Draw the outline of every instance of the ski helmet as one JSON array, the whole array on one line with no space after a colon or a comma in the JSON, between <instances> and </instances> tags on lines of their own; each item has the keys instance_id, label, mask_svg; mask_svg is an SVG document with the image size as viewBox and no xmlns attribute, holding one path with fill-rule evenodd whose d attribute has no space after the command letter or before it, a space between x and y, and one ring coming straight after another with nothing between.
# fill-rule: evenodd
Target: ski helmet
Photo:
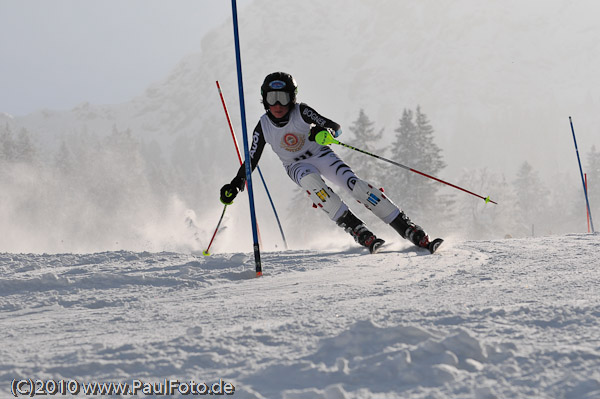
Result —
<instances>
[{"instance_id":1,"label":"ski helmet","mask_svg":"<svg viewBox=\"0 0 600 399\"><path fill-rule=\"evenodd\" d=\"M266 76L261 87L262 102L266 111L269 107L269 103L267 100L267 93L272 92L281 92L288 93L289 97L289 102L284 103L283 97L275 96L269 96L272 97L271 106L278 102L283 105L296 104L297 85L295 79L290 74L283 72L275 72Z\"/></svg>"}]
</instances>

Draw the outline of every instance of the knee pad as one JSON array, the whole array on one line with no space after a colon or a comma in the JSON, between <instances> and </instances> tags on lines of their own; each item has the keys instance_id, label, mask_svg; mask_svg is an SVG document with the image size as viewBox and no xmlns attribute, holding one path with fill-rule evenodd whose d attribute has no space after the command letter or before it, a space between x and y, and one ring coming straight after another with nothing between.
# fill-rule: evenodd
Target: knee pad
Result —
<instances>
[{"instance_id":1,"label":"knee pad","mask_svg":"<svg viewBox=\"0 0 600 399\"><path fill-rule=\"evenodd\" d=\"M307 191L310 199L329 216L330 220L336 220L347 208L339 196L331 190L319 175L315 173L310 173L302 178L299 183L301 187Z\"/></svg>"},{"instance_id":2,"label":"knee pad","mask_svg":"<svg viewBox=\"0 0 600 399\"><path fill-rule=\"evenodd\" d=\"M354 198L386 223L388 224L398 216L400 212L399 208L385 196L382 190L377 189L368 183L358 178L351 193Z\"/></svg>"}]
</instances>

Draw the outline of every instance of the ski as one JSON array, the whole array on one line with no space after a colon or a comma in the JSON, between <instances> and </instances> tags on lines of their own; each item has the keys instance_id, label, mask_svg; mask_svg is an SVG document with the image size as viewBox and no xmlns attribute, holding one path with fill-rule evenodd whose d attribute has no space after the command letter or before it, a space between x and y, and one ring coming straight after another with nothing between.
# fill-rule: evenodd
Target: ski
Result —
<instances>
[{"instance_id":1,"label":"ski","mask_svg":"<svg viewBox=\"0 0 600 399\"><path fill-rule=\"evenodd\" d=\"M437 238L427 244L427 246L423 247L419 246L415 246L415 248L428 250L433 255L444 241L442 238ZM371 254L378 253L381 248L385 242L383 239L377 238L367 246Z\"/></svg>"}]
</instances>

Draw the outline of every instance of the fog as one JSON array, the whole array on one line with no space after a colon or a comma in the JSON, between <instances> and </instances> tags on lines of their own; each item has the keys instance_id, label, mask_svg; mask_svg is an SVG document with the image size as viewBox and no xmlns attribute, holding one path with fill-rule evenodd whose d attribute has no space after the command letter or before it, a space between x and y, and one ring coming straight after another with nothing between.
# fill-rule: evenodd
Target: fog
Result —
<instances>
[{"instance_id":1,"label":"fog","mask_svg":"<svg viewBox=\"0 0 600 399\"><path fill-rule=\"evenodd\" d=\"M498 201L497 206L444 186L430 199L441 206L425 212L423 203L405 202L409 186L385 192L433 235L463 239L485 239L587 231L585 203L568 117L573 116L582 162L589 179L592 214L598 213L600 171L596 163L600 121L598 27L595 19L599 6L594 1L507 2L488 4L467 0L441 5L435 1L349 1L278 3L271 0L255 0L239 8L240 28L248 129L252 129L262 112L258 89L265 75L278 69L292 73L299 83L299 99L343 125L342 142L359 145L349 129L362 108L383 136L376 146L388 158L403 110L420 108L430 120L446 166L438 177ZM167 28L150 33L143 19L130 18L122 40L107 23L87 48L106 64L114 64L127 73L103 79L86 53L74 51L68 56L80 62L77 76L59 78L60 86L43 86L30 65L46 63L46 56L3 36L1 49L15 53L11 71L5 65L1 71L3 89L0 119L0 252L84 252L122 249L195 252L206 248L223 208L218 199L219 188L233 177L239 165L214 82L220 80L240 145L241 135L231 20L222 8L204 33L191 33L178 18L165 18L173 24L181 23L179 35L169 35ZM351 240L303 197L267 146L260 164L291 248L327 248L352 244ZM252 247L247 196L242 195L226 210L223 230L215 240L213 251L247 251ZM253 174L262 247L268 250L283 249L283 243L259 175ZM73 28L52 39L59 50L87 31L83 16L94 14L82 4L73 10ZM378 235L388 240L396 239L394 232L335 188ZM392 187L397 175L409 172L387 165L373 183L385 188ZM187 14L213 12L213 2L194 2ZM361 173L381 161L365 157L350 166ZM30 37L43 37L49 26L33 22L27 27ZM16 76L30 95L3 87ZM164 72L148 72L149 65L160 60ZM133 53L150 45L152 51L137 59ZM179 55L170 48L188 49L195 42L198 48ZM73 65L58 54L54 65ZM350 157L349 149L334 148L342 158ZM56 1L56 11L68 3ZM16 10L2 3L2 10Z\"/></svg>"}]
</instances>

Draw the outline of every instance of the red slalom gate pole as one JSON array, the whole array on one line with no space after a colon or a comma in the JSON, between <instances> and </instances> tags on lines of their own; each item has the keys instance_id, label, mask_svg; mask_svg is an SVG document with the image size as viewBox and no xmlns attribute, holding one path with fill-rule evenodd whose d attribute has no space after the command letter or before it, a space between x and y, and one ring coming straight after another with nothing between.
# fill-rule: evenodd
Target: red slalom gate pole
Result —
<instances>
[{"instance_id":1,"label":"red slalom gate pole","mask_svg":"<svg viewBox=\"0 0 600 399\"><path fill-rule=\"evenodd\" d=\"M235 136L234 131L224 99L221 88L219 82L220 81L216 81L216 84L224 110L230 131L231 132L236 151L240 164L240 166L243 162L239 149L239 148L236 137Z\"/></svg>"}]
</instances>

